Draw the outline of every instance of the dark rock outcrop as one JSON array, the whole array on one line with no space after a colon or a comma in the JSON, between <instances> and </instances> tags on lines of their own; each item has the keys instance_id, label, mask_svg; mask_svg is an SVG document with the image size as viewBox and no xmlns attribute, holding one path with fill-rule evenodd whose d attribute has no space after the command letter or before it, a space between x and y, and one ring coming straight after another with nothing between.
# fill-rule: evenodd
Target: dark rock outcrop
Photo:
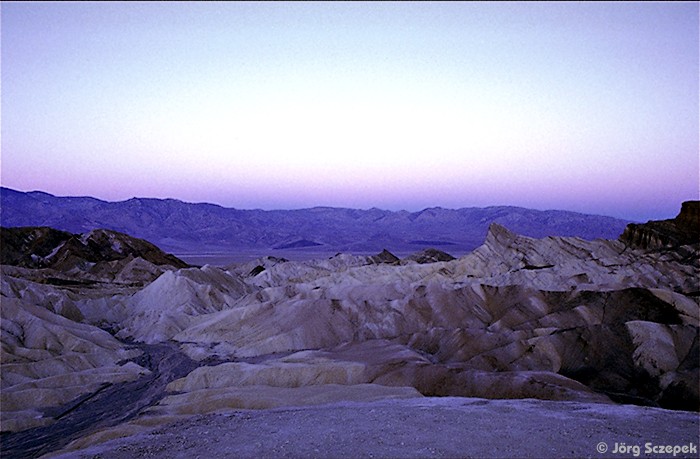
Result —
<instances>
[{"instance_id":1,"label":"dark rock outcrop","mask_svg":"<svg viewBox=\"0 0 700 459\"><path fill-rule=\"evenodd\" d=\"M177 268L185 268L190 266L173 255L164 252L154 245L144 240L131 237L124 234L102 229L79 235L44 227L23 227L19 228L0 228L0 236L2 247L0 254L1 264L33 269L51 268L65 273L75 268L83 270L93 267L97 264L139 258L158 266L167 265Z\"/></svg>"},{"instance_id":2,"label":"dark rock outcrop","mask_svg":"<svg viewBox=\"0 0 700 459\"><path fill-rule=\"evenodd\" d=\"M440 262L447 261L451 261L456 258L445 252L432 248L428 248L410 255L402 260L407 261L414 261L420 264Z\"/></svg>"},{"instance_id":3,"label":"dark rock outcrop","mask_svg":"<svg viewBox=\"0 0 700 459\"><path fill-rule=\"evenodd\" d=\"M385 249L380 253L371 257L375 263L387 263L391 264L399 262L399 258L387 250Z\"/></svg>"},{"instance_id":4,"label":"dark rock outcrop","mask_svg":"<svg viewBox=\"0 0 700 459\"><path fill-rule=\"evenodd\" d=\"M628 224L621 236L620 240L633 247L650 250L676 248L687 245L700 244L700 201L688 201L683 203L679 215L673 219L658 221L650 221L644 224Z\"/></svg>"}]
</instances>

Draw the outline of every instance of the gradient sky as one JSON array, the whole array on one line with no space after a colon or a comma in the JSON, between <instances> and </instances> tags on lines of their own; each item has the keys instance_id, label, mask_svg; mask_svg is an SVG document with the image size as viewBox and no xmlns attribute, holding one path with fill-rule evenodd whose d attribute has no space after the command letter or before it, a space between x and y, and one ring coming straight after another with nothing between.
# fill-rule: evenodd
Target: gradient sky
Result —
<instances>
[{"instance_id":1,"label":"gradient sky","mask_svg":"<svg viewBox=\"0 0 700 459\"><path fill-rule=\"evenodd\" d=\"M88 195L112 201L138 197L172 198L242 208L284 209L323 206L417 210L434 206L450 208L503 205L597 213L640 221L674 217L684 200L699 199L699 2L665 3L161 3L1 3L2 100L1 185L24 191L39 190L58 195Z\"/></svg>"}]
</instances>

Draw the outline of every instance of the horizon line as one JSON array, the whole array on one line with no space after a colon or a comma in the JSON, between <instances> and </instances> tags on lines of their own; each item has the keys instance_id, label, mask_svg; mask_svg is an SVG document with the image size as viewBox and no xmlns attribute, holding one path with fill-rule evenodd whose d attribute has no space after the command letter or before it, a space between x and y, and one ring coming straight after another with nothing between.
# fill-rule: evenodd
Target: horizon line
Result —
<instances>
[{"instance_id":1,"label":"horizon line","mask_svg":"<svg viewBox=\"0 0 700 459\"><path fill-rule=\"evenodd\" d=\"M454 208L439 206L430 206L414 211L404 209L396 210L385 209L374 206L367 208L362 208L320 205L307 207L266 209L262 208L247 208L231 207L213 202L209 201L189 201L178 198L169 197L165 198L151 197L144 197L134 196L126 199L118 200L109 200L87 195L59 195L41 190L24 191L2 185L0 185L0 189L25 194L42 194L57 198L62 198L91 199L106 203L118 204L134 200L173 201L191 205L210 205L232 210L249 211L274 212L279 211L299 211L319 209L348 210L370 211L375 210L386 212L397 213L405 212L411 214L421 213L430 210L440 210L457 211L465 209L486 209L501 208L522 209L539 212L563 212L582 215L592 215L620 220L632 223L643 223L632 219L616 217L610 215L589 213L577 211L556 208L540 209L506 204L483 206L469 206ZM679 205L679 210L682 202L693 201L693 199L682 201Z\"/></svg>"}]
</instances>

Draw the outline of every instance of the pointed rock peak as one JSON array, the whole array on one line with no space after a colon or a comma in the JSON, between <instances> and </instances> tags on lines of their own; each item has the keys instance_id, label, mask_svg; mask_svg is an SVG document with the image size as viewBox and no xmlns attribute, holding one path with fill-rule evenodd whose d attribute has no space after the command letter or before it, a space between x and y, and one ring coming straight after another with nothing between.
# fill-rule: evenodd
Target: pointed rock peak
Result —
<instances>
[{"instance_id":1,"label":"pointed rock peak","mask_svg":"<svg viewBox=\"0 0 700 459\"><path fill-rule=\"evenodd\" d=\"M372 256L372 260L376 263L395 263L399 261L399 258L397 257L386 249L384 249L381 253L376 255Z\"/></svg>"},{"instance_id":2,"label":"pointed rock peak","mask_svg":"<svg viewBox=\"0 0 700 459\"><path fill-rule=\"evenodd\" d=\"M509 247L518 238L517 234L509 230L500 224L492 222L489 227L485 242L486 245L493 247Z\"/></svg>"}]
</instances>

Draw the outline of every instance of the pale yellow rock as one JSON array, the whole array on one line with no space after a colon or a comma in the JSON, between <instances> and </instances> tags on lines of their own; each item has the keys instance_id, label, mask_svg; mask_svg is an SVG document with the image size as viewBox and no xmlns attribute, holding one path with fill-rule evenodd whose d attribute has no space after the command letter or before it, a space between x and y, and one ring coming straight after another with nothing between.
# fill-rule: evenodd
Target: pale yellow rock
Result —
<instances>
[{"instance_id":1,"label":"pale yellow rock","mask_svg":"<svg viewBox=\"0 0 700 459\"><path fill-rule=\"evenodd\" d=\"M51 277L51 273L45 273L39 270L32 270L2 265L2 276L0 276L0 287L4 302L6 298L20 299L27 303L40 307L71 320L96 325L103 323L109 323L113 324L121 320L114 312L115 306L128 297L135 293L139 287L125 284L102 284L103 288L91 288L67 289L48 284L30 281L33 279L41 281L47 277Z\"/></svg>"},{"instance_id":2,"label":"pale yellow rock","mask_svg":"<svg viewBox=\"0 0 700 459\"><path fill-rule=\"evenodd\" d=\"M258 364L238 363L225 363L215 366L206 366L197 368L184 378L173 381L165 389L171 392L190 391L211 388L234 387L252 385L262 385L274 387L297 387L313 385L338 384L347 385L358 384L366 382L365 365L353 362L342 362L318 358L301 363L295 363L276 361Z\"/></svg>"},{"instance_id":3,"label":"pale yellow rock","mask_svg":"<svg viewBox=\"0 0 700 459\"><path fill-rule=\"evenodd\" d=\"M168 340L192 324L195 317L216 312L232 307L243 296L253 290L237 276L212 266L205 266L200 269L194 268L175 271L167 271L153 282L118 306L121 317L121 329L117 336L124 338L129 337L148 343L156 343Z\"/></svg>"},{"instance_id":4,"label":"pale yellow rock","mask_svg":"<svg viewBox=\"0 0 700 459\"><path fill-rule=\"evenodd\" d=\"M562 359L555 345L547 338L540 336L529 340L527 344L534 345L533 352L541 354L541 357L550 361L552 366L547 370L557 374L561 368Z\"/></svg>"},{"instance_id":5,"label":"pale yellow rock","mask_svg":"<svg viewBox=\"0 0 700 459\"><path fill-rule=\"evenodd\" d=\"M563 237L551 237L535 239L518 235L497 224L492 224L484 244L472 252L457 260L449 262L454 281L469 283L475 278L488 285L527 285L538 289L563 291L572 289L591 290L614 290L632 287L655 288L663 287L671 290L675 287L697 291L698 270L674 261L665 260L661 254L651 254L626 248L621 241L605 240L586 241L579 238Z\"/></svg>"},{"instance_id":6,"label":"pale yellow rock","mask_svg":"<svg viewBox=\"0 0 700 459\"><path fill-rule=\"evenodd\" d=\"M391 387L374 384L358 384L352 385L322 384L313 386L291 387L275 387L264 385L257 385L203 389L166 397L156 406L148 410L149 414L161 415L218 413L243 409L268 409L281 407L318 405L348 401L353 402L368 402L387 399L423 397L418 391L411 387Z\"/></svg>"},{"instance_id":7,"label":"pale yellow rock","mask_svg":"<svg viewBox=\"0 0 700 459\"><path fill-rule=\"evenodd\" d=\"M630 321L625 324L633 339L633 342L636 347L633 356L635 363L648 371L651 376L658 376L664 373L676 370L679 364L673 338L669 327L663 324L643 321Z\"/></svg>"},{"instance_id":8,"label":"pale yellow rock","mask_svg":"<svg viewBox=\"0 0 700 459\"><path fill-rule=\"evenodd\" d=\"M5 391L17 391L29 389L33 389L61 387L82 387L90 384L94 384L96 381L114 383L137 379L139 377L150 374L150 371L140 366L133 362L128 362L123 365L111 365L101 366L82 371L56 375L44 378L28 380L22 383L15 384Z\"/></svg>"}]
</instances>

